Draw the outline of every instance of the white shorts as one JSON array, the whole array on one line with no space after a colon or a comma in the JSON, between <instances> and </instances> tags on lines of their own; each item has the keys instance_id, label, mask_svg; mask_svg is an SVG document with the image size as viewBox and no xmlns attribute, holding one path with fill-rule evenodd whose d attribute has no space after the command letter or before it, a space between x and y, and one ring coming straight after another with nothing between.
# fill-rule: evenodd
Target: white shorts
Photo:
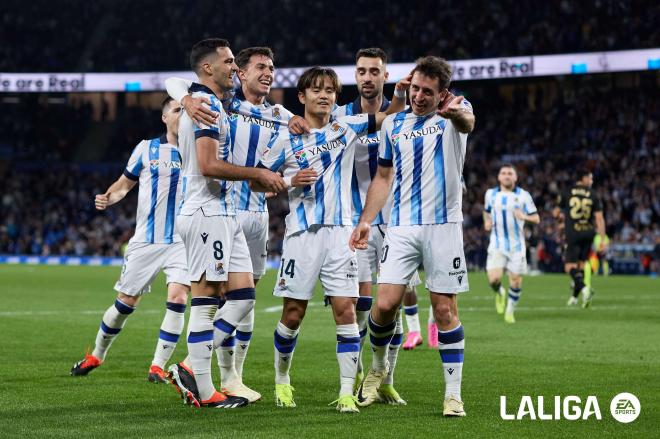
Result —
<instances>
[{"instance_id":1,"label":"white shorts","mask_svg":"<svg viewBox=\"0 0 660 439\"><path fill-rule=\"evenodd\" d=\"M320 279L325 296L358 297L358 270L356 254L348 248L348 243L353 228L348 226L312 226L310 229L284 238L282 259L278 273L278 281L274 289L273 294L278 297L285 297L303 300L311 300L317 280Z\"/></svg>"},{"instance_id":2,"label":"white shorts","mask_svg":"<svg viewBox=\"0 0 660 439\"><path fill-rule=\"evenodd\" d=\"M368 248L364 250L356 250L358 266L358 283L370 282L376 283L373 275L378 273L380 261L382 257L383 242L386 234L387 226L382 224L380 225L372 225L368 242ZM408 285L412 288L422 283L417 269Z\"/></svg>"},{"instance_id":3,"label":"white shorts","mask_svg":"<svg viewBox=\"0 0 660 439\"><path fill-rule=\"evenodd\" d=\"M507 271L514 274L525 274L527 271L527 264L525 252L506 253L500 250L494 249L488 251L486 266L486 270L498 269L502 269L506 268Z\"/></svg>"},{"instance_id":4,"label":"white shorts","mask_svg":"<svg viewBox=\"0 0 660 439\"><path fill-rule=\"evenodd\" d=\"M167 284L174 282L189 286L190 284L187 267L185 248L183 242L168 244L134 243L128 243L124 256L124 261L120 277L113 288L118 292L131 296L139 296L150 291L152 282L161 270L165 272Z\"/></svg>"},{"instance_id":5,"label":"white shorts","mask_svg":"<svg viewBox=\"0 0 660 439\"><path fill-rule=\"evenodd\" d=\"M269 218L268 212L255 212L238 210L237 217L245 236L253 268L253 277L257 279L261 278L265 273L266 269L267 249Z\"/></svg>"},{"instance_id":6,"label":"white shorts","mask_svg":"<svg viewBox=\"0 0 660 439\"><path fill-rule=\"evenodd\" d=\"M216 215L206 216L202 207L190 215L178 214L176 227L185 245L190 278L191 282L198 282L205 273L207 281L228 281L228 272L245 272L252 273L252 266L246 240L236 216Z\"/></svg>"},{"instance_id":7,"label":"white shorts","mask_svg":"<svg viewBox=\"0 0 660 439\"><path fill-rule=\"evenodd\" d=\"M416 269L423 263L426 274L426 286L429 291L436 293L453 294L468 291L469 287L463 245L462 223L445 223L447 224L401 226L389 227L383 244L383 251L378 278L378 284L384 283L405 285L410 282Z\"/></svg>"}]
</instances>

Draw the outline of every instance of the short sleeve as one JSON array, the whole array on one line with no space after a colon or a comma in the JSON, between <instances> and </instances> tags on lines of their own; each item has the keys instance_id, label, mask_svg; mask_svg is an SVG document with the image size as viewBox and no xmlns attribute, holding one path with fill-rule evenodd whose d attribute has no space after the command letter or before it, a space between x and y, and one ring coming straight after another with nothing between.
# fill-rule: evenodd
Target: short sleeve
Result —
<instances>
[{"instance_id":1,"label":"short sleeve","mask_svg":"<svg viewBox=\"0 0 660 439\"><path fill-rule=\"evenodd\" d=\"M144 166L143 161L143 156L145 141L142 141L135 147L129 159L126 167L123 173L124 176L133 181L137 181L139 179L139 175Z\"/></svg>"},{"instance_id":2,"label":"short sleeve","mask_svg":"<svg viewBox=\"0 0 660 439\"><path fill-rule=\"evenodd\" d=\"M274 172L278 171L284 164L286 157L286 146L288 142L288 132L286 127L284 127L272 133L268 144L263 153L260 161L257 165L257 167L269 169Z\"/></svg>"},{"instance_id":3,"label":"short sleeve","mask_svg":"<svg viewBox=\"0 0 660 439\"><path fill-rule=\"evenodd\" d=\"M376 132L376 122L374 114L358 114L356 115L348 116L344 116L336 119L339 121L346 124L350 130L351 130L358 136L362 136L367 134L371 134Z\"/></svg>"},{"instance_id":4,"label":"short sleeve","mask_svg":"<svg viewBox=\"0 0 660 439\"><path fill-rule=\"evenodd\" d=\"M537 209L530 193L529 192L525 192L525 196L523 202L523 212L528 215L532 215L537 213Z\"/></svg>"},{"instance_id":5,"label":"short sleeve","mask_svg":"<svg viewBox=\"0 0 660 439\"><path fill-rule=\"evenodd\" d=\"M484 203L484 210L485 212L490 214L492 210L492 189L488 189L485 194Z\"/></svg>"},{"instance_id":6,"label":"short sleeve","mask_svg":"<svg viewBox=\"0 0 660 439\"><path fill-rule=\"evenodd\" d=\"M382 124L380 135L379 151L378 160L378 165L385 167L393 167L393 149L392 140L388 133L389 119L385 119L387 120Z\"/></svg>"},{"instance_id":7,"label":"short sleeve","mask_svg":"<svg viewBox=\"0 0 660 439\"><path fill-rule=\"evenodd\" d=\"M220 116L215 124L208 126L204 125L198 126L195 124L193 124L195 135L195 139L203 137L210 137L218 141L220 137L220 124L222 120L222 116ZM206 97L211 101L210 109L215 112L221 115L224 111L221 101L215 96L209 94L201 93L200 94L201 97Z\"/></svg>"},{"instance_id":8,"label":"short sleeve","mask_svg":"<svg viewBox=\"0 0 660 439\"><path fill-rule=\"evenodd\" d=\"M594 212L598 212L603 210L601 199L595 193L593 196L593 210Z\"/></svg>"}]
</instances>

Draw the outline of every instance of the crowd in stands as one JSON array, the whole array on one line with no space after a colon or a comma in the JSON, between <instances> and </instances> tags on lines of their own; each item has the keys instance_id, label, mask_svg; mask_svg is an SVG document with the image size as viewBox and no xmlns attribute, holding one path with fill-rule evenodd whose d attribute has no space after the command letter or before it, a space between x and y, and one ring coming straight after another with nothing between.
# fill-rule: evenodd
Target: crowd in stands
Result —
<instances>
[{"instance_id":1,"label":"crowd in stands","mask_svg":"<svg viewBox=\"0 0 660 439\"><path fill-rule=\"evenodd\" d=\"M495 2L484 0L456 3L416 0L379 3L368 0L300 1L289 0L267 3L257 0L245 0L239 3L225 0L200 0L189 2L155 0L98 2L68 0L65 6L44 0L25 2L5 0L0 21L0 72L129 71L188 70L187 53L196 41L211 36L228 38L235 49L258 45L269 45L275 50L278 66L301 66L315 64L351 64L357 46L346 43L358 41L361 47L376 46L384 48L394 62L409 62L419 56L429 54L455 59L627 49L653 47L660 41L660 3L637 0L604 0L580 2L565 0L503 0Z\"/></svg>"},{"instance_id":2,"label":"crowd in stands","mask_svg":"<svg viewBox=\"0 0 660 439\"><path fill-rule=\"evenodd\" d=\"M575 181L574 169L585 165L594 170L595 189L603 201L608 234L613 242L654 244L660 240L660 145L657 129L660 118L660 96L657 73L603 75L518 81L503 85L493 82L463 83L460 92L468 95L477 115L477 126L470 138L464 174L467 190L464 199L465 250L471 267L484 267L489 234L483 231L482 213L484 192L495 184L499 164L511 162L517 166L520 185L532 193L542 218L541 225L528 229L529 241L540 269L554 271L561 269L562 232L551 213L560 190ZM140 138L158 135L158 123L149 133L139 132L140 123L129 115L118 118L135 133L132 139L125 139L105 157L116 164L102 170L64 163L50 168L11 165L5 170L3 179L7 184L0 204L0 253L103 255L120 255L120 245L131 236L135 206L135 194L102 214L93 209L93 195L103 191L120 173L131 148ZM270 199L271 219L269 252L275 258L281 250L284 227L283 219L288 210L285 196ZM50 132L46 130L27 130L32 137L14 139L47 152ZM57 117L74 117L75 113L64 111ZM347 90L341 101L353 99ZM137 112L133 116L146 116Z\"/></svg>"}]
</instances>

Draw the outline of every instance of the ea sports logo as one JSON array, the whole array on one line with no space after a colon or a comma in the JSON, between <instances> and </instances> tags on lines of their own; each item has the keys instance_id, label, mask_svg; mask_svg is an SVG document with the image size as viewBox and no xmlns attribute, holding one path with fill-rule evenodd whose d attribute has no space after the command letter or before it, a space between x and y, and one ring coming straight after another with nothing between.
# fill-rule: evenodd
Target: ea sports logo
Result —
<instances>
[{"instance_id":1,"label":"ea sports logo","mask_svg":"<svg viewBox=\"0 0 660 439\"><path fill-rule=\"evenodd\" d=\"M634 421L639 416L641 409L641 405L637 397L633 394L624 392L617 395L612 399L610 406L610 410L613 417L618 421L622 423L629 423Z\"/></svg>"}]
</instances>

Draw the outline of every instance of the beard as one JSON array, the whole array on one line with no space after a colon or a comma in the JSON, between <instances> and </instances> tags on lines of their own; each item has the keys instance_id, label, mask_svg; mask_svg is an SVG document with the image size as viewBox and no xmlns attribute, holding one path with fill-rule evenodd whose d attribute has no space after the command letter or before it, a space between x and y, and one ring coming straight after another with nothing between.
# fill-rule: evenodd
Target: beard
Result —
<instances>
[{"instance_id":1,"label":"beard","mask_svg":"<svg viewBox=\"0 0 660 439\"><path fill-rule=\"evenodd\" d=\"M378 96L379 96L380 92L381 91L376 88L366 90L362 87L360 87L359 92L360 96L366 99L372 99Z\"/></svg>"}]
</instances>

